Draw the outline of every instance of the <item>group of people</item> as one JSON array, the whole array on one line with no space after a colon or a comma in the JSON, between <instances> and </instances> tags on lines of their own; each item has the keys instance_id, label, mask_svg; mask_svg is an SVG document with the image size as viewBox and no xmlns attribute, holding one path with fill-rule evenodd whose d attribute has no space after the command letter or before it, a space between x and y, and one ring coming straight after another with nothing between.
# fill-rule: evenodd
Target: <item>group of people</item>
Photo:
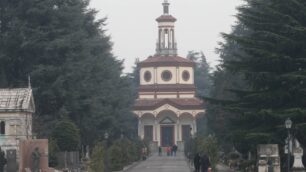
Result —
<instances>
[{"instance_id":1,"label":"group of people","mask_svg":"<svg viewBox=\"0 0 306 172\"><path fill-rule=\"evenodd\" d=\"M171 148L171 146L165 147L164 153L165 151L167 155L168 156L176 156L177 149L178 149L177 145L173 145ZM162 147L159 147L159 156L162 156L162 151L163 153Z\"/></svg>"},{"instance_id":2,"label":"group of people","mask_svg":"<svg viewBox=\"0 0 306 172\"><path fill-rule=\"evenodd\" d=\"M195 172L211 172L209 171L210 167L210 162L209 158L205 153L201 155L198 152L194 157L193 161L195 170Z\"/></svg>"}]
</instances>

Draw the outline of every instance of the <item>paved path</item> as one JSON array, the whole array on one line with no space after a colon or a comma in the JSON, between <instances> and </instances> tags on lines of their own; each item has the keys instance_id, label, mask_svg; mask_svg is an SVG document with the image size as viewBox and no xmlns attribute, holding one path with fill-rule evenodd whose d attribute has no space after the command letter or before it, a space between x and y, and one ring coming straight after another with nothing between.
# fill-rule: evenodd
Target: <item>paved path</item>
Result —
<instances>
[{"instance_id":1,"label":"paved path","mask_svg":"<svg viewBox=\"0 0 306 172\"><path fill-rule=\"evenodd\" d=\"M190 172L190 170L188 166L184 156L183 153L177 153L179 154L175 157L168 157L164 155L162 156L161 157L156 154L153 155L145 161L142 162L133 168L129 169L128 172Z\"/></svg>"},{"instance_id":2,"label":"paved path","mask_svg":"<svg viewBox=\"0 0 306 172\"><path fill-rule=\"evenodd\" d=\"M222 164L217 164L216 169L217 167L218 172L233 172L235 171L231 169L227 166Z\"/></svg>"}]
</instances>

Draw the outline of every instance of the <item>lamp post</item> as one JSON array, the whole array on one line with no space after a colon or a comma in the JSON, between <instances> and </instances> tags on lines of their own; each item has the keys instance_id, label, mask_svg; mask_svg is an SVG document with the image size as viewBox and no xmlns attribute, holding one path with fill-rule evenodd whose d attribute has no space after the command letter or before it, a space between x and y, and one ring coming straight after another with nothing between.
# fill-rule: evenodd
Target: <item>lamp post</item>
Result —
<instances>
[{"instance_id":1,"label":"lamp post","mask_svg":"<svg viewBox=\"0 0 306 172\"><path fill-rule=\"evenodd\" d=\"M288 144L287 142L288 146L287 144L288 148L287 146L288 150L287 163L287 172L290 172L290 158L291 154L290 149L290 145L291 137L290 130L292 126L292 120L291 122L290 118L287 118L285 122L285 126L288 132Z\"/></svg>"},{"instance_id":2,"label":"lamp post","mask_svg":"<svg viewBox=\"0 0 306 172\"><path fill-rule=\"evenodd\" d=\"M109 166L108 161L108 140L109 136L108 132L106 132L104 133L105 145L105 154L104 159L105 157L104 162L104 172L109 172L109 169L108 164Z\"/></svg>"}]
</instances>

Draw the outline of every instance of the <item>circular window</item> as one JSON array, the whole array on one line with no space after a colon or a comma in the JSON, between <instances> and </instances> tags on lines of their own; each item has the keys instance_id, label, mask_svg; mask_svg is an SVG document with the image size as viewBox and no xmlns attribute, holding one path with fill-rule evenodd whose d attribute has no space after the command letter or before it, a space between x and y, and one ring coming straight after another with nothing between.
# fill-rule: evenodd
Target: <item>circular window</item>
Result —
<instances>
[{"instance_id":1,"label":"circular window","mask_svg":"<svg viewBox=\"0 0 306 172\"><path fill-rule=\"evenodd\" d=\"M162 79L165 81L170 81L172 79L172 75L170 71L166 70L167 71L163 71L162 74Z\"/></svg>"},{"instance_id":2,"label":"circular window","mask_svg":"<svg viewBox=\"0 0 306 172\"><path fill-rule=\"evenodd\" d=\"M144 79L146 82L150 82L152 77L151 72L147 71L144 73Z\"/></svg>"},{"instance_id":3,"label":"circular window","mask_svg":"<svg viewBox=\"0 0 306 172\"><path fill-rule=\"evenodd\" d=\"M184 81L188 81L190 78L190 73L187 71L183 71L182 76L182 77Z\"/></svg>"}]
</instances>

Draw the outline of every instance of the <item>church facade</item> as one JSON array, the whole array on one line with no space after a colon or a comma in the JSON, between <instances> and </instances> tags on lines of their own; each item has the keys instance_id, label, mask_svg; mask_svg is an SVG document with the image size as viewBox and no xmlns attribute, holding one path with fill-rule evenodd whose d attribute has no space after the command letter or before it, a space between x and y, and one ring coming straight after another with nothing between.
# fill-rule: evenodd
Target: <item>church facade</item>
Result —
<instances>
[{"instance_id":1,"label":"church facade","mask_svg":"<svg viewBox=\"0 0 306 172\"><path fill-rule=\"evenodd\" d=\"M140 84L138 92L138 98L135 102L133 109L139 120L138 129L138 133L139 137L152 143L156 146L166 147L176 145L180 146L188 139L197 132L197 126L196 119L199 114L204 114L205 112L203 101L195 97L194 72L194 62L185 58L181 57L177 55L177 45L175 37L175 26L176 18L169 14L169 4L167 0L165 0L163 4L163 14L155 20L158 22L158 38L156 46L156 54L147 58L146 60L139 62L140 74Z\"/></svg>"}]
</instances>

